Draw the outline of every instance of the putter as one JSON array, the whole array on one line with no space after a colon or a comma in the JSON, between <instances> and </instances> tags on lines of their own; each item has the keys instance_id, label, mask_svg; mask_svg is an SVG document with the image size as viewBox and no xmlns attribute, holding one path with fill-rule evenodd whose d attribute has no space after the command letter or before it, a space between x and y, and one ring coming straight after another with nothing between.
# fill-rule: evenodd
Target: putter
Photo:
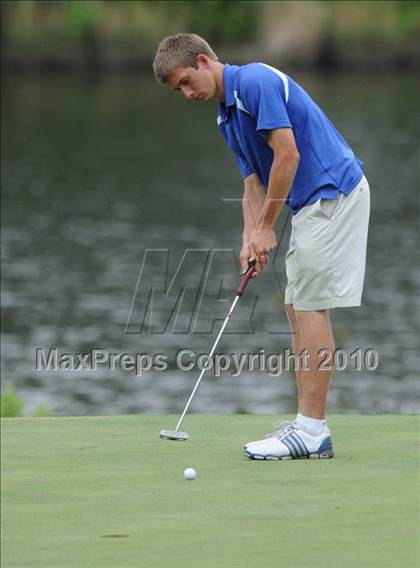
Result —
<instances>
[{"instance_id":1,"label":"putter","mask_svg":"<svg viewBox=\"0 0 420 568\"><path fill-rule=\"evenodd\" d=\"M207 368L203 368L199 377L189 398L176 426L175 430L161 430L160 437L164 439L180 441L187 441L190 435L186 432L179 431L179 429L195 394ZM238 301L243 294L248 283L255 271L255 261L250 262L247 270L244 275L236 294L235 298L219 332L215 342L209 354L209 359L211 359L218 344L221 336L233 312Z\"/></svg>"}]
</instances>

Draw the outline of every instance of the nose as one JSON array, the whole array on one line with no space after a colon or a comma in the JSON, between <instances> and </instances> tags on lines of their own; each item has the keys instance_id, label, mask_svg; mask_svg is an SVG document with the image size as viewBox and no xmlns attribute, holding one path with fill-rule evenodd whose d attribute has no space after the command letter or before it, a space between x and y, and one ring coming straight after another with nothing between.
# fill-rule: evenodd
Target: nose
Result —
<instances>
[{"instance_id":1,"label":"nose","mask_svg":"<svg viewBox=\"0 0 420 568\"><path fill-rule=\"evenodd\" d=\"M185 98L189 99L193 99L194 97L194 93L193 89L186 87L183 92Z\"/></svg>"}]
</instances>

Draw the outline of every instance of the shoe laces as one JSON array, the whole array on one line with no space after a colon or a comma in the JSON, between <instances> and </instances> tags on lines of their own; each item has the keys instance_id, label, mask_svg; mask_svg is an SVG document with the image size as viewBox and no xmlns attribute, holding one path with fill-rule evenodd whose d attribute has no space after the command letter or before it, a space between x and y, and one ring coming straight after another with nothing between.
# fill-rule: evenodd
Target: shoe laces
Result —
<instances>
[{"instance_id":1,"label":"shoe laces","mask_svg":"<svg viewBox=\"0 0 420 568\"><path fill-rule=\"evenodd\" d=\"M279 438L282 436L287 432L296 427L296 422L294 421L278 421L273 424L273 426L274 430L266 435L265 437L268 438L275 437Z\"/></svg>"}]
</instances>

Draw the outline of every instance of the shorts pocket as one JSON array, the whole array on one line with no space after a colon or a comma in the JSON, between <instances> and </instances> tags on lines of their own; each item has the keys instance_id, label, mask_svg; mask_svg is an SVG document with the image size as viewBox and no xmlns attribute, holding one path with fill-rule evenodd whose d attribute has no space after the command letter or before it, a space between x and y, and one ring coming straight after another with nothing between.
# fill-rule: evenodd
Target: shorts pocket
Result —
<instances>
[{"instance_id":1,"label":"shorts pocket","mask_svg":"<svg viewBox=\"0 0 420 568\"><path fill-rule=\"evenodd\" d=\"M319 208L322 213L329 219L331 219L337 207L340 197L339 197L335 199L329 199L321 198L319 201Z\"/></svg>"}]
</instances>

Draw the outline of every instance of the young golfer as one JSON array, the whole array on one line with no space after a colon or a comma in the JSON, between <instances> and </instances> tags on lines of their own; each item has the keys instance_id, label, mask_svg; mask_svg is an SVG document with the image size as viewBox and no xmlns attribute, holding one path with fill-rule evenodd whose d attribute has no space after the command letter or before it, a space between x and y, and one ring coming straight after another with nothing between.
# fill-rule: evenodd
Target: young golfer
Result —
<instances>
[{"instance_id":1,"label":"young golfer","mask_svg":"<svg viewBox=\"0 0 420 568\"><path fill-rule=\"evenodd\" d=\"M243 207L244 226L240 258L242 269L246 270L250 261L255 260L257 275L263 270L268 261L268 253L276 247L275 224L284 204L292 211L292 230L286 260L287 287L285 294L285 308L293 335L294 353L306 352L307 365L296 373L298 392L298 412L295 420L275 425L276 430L260 441L245 444L245 454L252 459L332 458L333 454L331 434L326 421L326 401L332 370L320 365L324 358L319 350L325 350L334 355L334 342L329 313L331 308L360 306L364 280L370 201L369 186L362 170L362 163L322 110L299 85L286 74L264 63L253 63L242 66L222 64L208 43L196 34L178 34L165 38L159 45L154 62L154 73L159 82L181 92L186 98L201 101L218 100L217 123L227 144L233 152L244 182Z\"/></svg>"}]
</instances>

